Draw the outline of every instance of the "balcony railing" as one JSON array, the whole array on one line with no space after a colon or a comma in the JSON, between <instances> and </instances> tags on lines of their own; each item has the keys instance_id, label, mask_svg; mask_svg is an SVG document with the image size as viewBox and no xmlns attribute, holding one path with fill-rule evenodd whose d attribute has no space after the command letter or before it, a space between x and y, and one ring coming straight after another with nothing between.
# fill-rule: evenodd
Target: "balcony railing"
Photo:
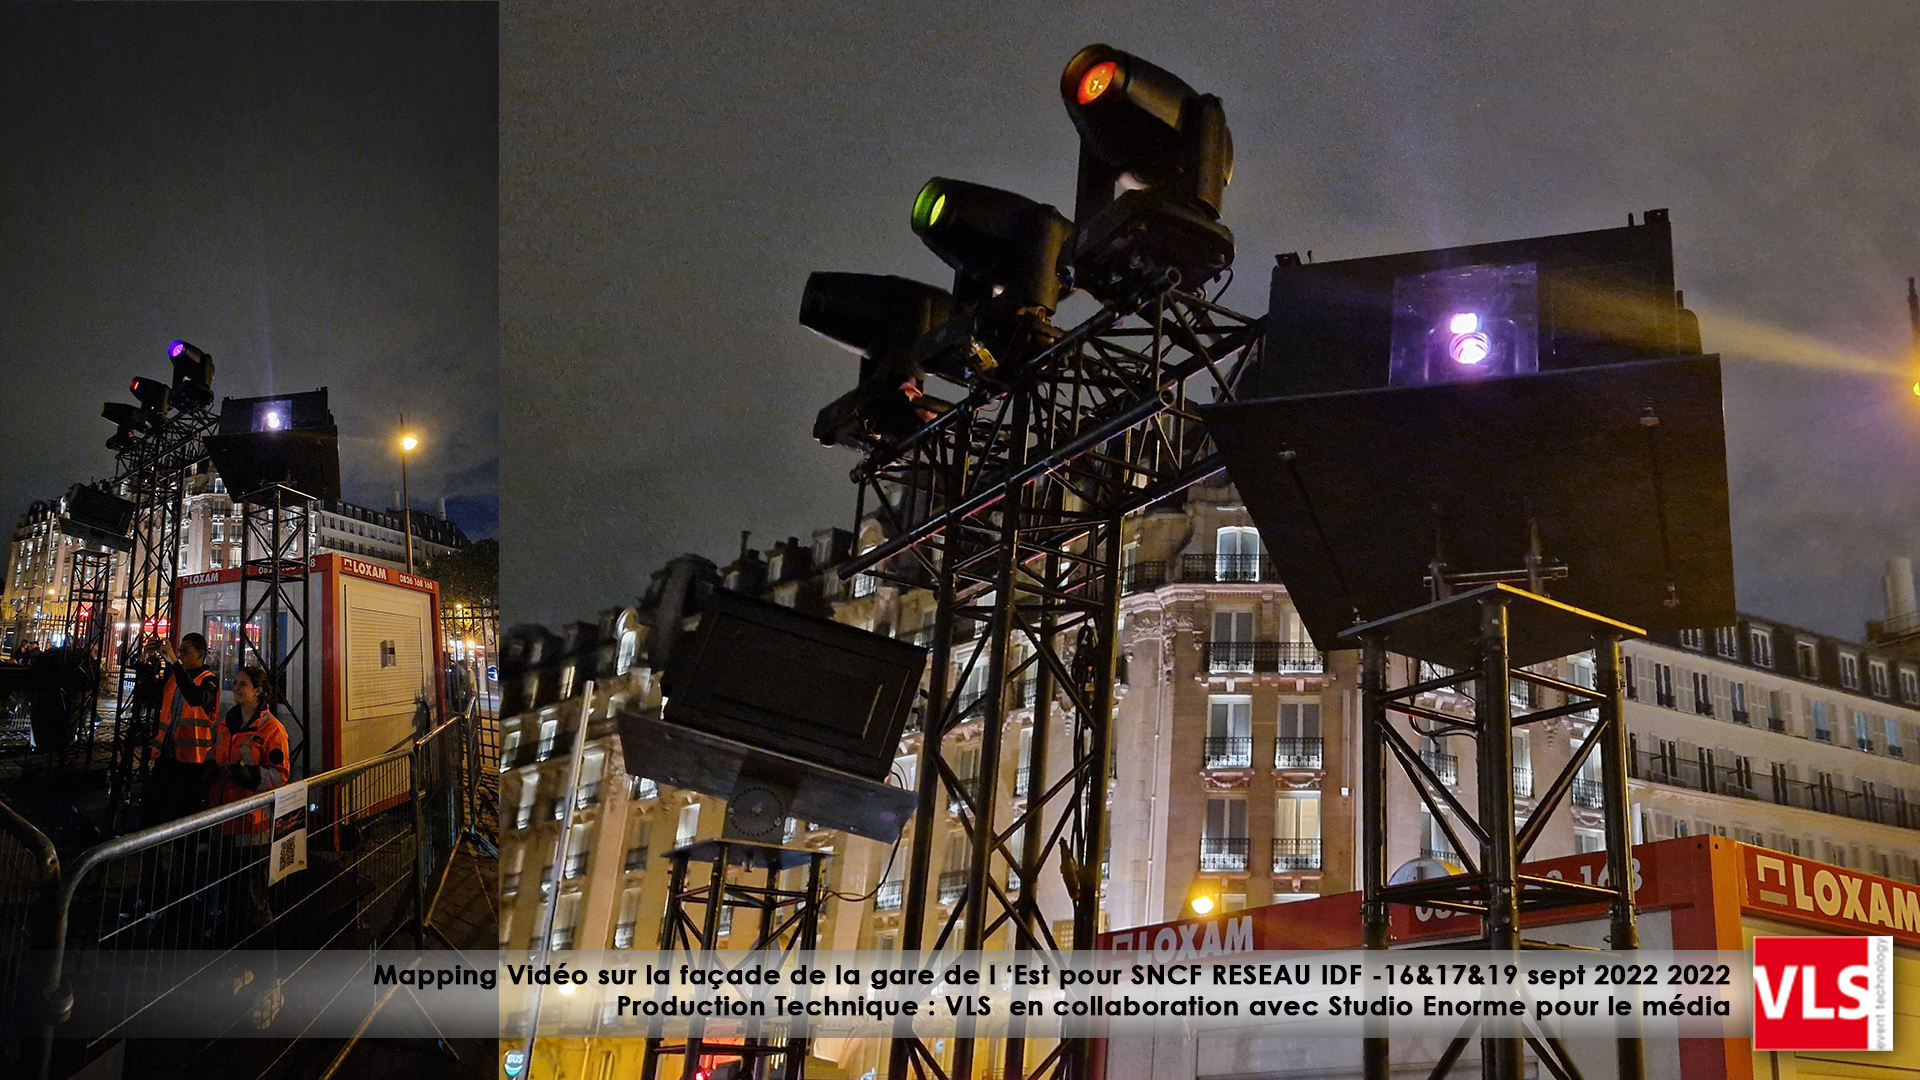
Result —
<instances>
[{"instance_id":1,"label":"balcony railing","mask_svg":"<svg viewBox=\"0 0 1920 1080\"><path fill-rule=\"evenodd\" d=\"M1421 856L1428 859L1458 865L1461 861L1458 854L1449 846L1433 847L1423 847L1421 851Z\"/></svg>"},{"instance_id":2,"label":"balcony railing","mask_svg":"<svg viewBox=\"0 0 1920 1080\"><path fill-rule=\"evenodd\" d=\"M617 924L613 942L616 949L626 949L631 947L635 936L636 926L634 922L622 922Z\"/></svg>"},{"instance_id":3,"label":"balcony railing","mask_svg":"<svg viewBox=\"0 0 1920 1080\"><path fill-rule=\"evenodd\" d=\"M1794 807L1842 817L1920 831L1920 804L1909 803L1904 797L1883 795L1870 791L1849 791L1827 780L1802 781L1788 778L1785 772L1720 766L1704 751L1693 757L1636 751L1630 759L1630 775L1635 779L1708 793Z\"/></svg>"},{"instance_id":4,"label":"balcony railing","mask_svg":"<svg viewBox=\"0 0 1920 1080\"><path fill-rule=\"evenodd\" d=\"M1279 581L1272 562L1263 555L1224 555L1216 553L1191 553L1180 556L1177 561L1138 561L1125 568L1122 578L1123 596L1154 589L1171 583L1269 583Z\"/></svg>"},{"instance_id":5,"label":"balcony railing","mask_svg":"<svg viewBox=\"0 0 1920 1080\"><path fill-rule=\"evenodd\" d=\"M1274 767L1284 769L1323 769L1323 739L1316 737L1283 737L1275 739Z\"/></svg>"},{"instance_id":6,"label":"balcony railing","mask_svg":"<svg viewBox=\"0 0 1920 1080\"><path fill-rule=\"evenodd\" d=\"M1264 641L1202 641L1203 662L1210 673L1226 673L1318 674L1324 671L1324 656L1310 642Z\"/></svg>"},{"instance_id":7,"label":"balcony railing","mask_svg":"<svg viewBox=\"0 0 1920 1080\"><path fill-rule=\"evenodd\" d=\"M1746 710L1735 709L1730 711L1730 718L1733 723L1744 726L1751 726L1751 714Z\"/></svg>"},{"instance_id":8,"label":"balcony railing","mask_svg":"<svg viewBox=\"0 0 1920 1080\"><path fill-rule=\"evenodd\" d=\"M969 872L965 870L942 871L938 883L939 904L950 905L959 902L965 895L969 876Z\"/></svg>"},{"instance_id":9,"label":"balcony railing","mask_svg":"<svg viewBox=\"0 0 1920 1080\"><path fill-rule=\"evenodd\" d=\"M565 867L565 877L571 879L580 877L585 874L589 859L590 853L586 852L581 852L568 856Z\"/></svg>"},{"instance_id":10,"label":"balcony railing","mask_svg":"<svg viewBox=\"0 0 1920 1080\"><path fill-rule=\"evenodd\" d=\"M1574 806L1591 809L1603 807L1604 787L1600 781L1588 779L1576 778L1572 781L1571 796Z\"/></svg>"},{"instance_id":11,"label":"balcony railing","mask_svg":"<svg viewBox=\"0 0 1920 1080\"><path fill-rule=\"evenodd\" d=\"M875 893L875 909L881 911L899 910L903 906L904 888L904 881L882 881Z\"/></svg>"},{"instance_id":12,"label":"balcony railing","mask_svg":"<svg viewBox=\"0 0 1920 1080\"><path fill-rule=\"evenodd\" d=\"M949 789L948 802L948 809L950 813L959 814L964 805L960 792L965 791L966 800L977 806L979 802L979 787L977 778L968 777L961 780L958 791Z\"/></svg>"},{"instance_id":13,"label":"balcony railing","mask_svg":"<svg viewBox=\"0 0 1920 1080\"><path fill-rule=\"evenodd\" d=\"M1201 837L1200 870L1205 871L1243 871L1247 869L1250 846L1250 839L1246 837Z\"/></svg>"},{"instance_id":14,"label":"balcony railing","mask_svg":"<svg viewBox=\"0 0 1920 1080\"><path fill-rule=\"evenodd\" d=\"M1513 777L1514 793L1516 797L1531 797L1533 793L1533 770L1529 767L1523 767L1515 766L1512 771Z\"/></svg>"},{"instance_id":15,"label":"balcony railing","mask_svg":"<svg viewBox=\"0 0 1920 1080\"><path fill-rule=\"evenodd\" d=\"M581 786L577 792L575 804L576 808L584 808L595 805L600 801L602 786L601 781L594 781Z\"/></svg>"},{"instance_id":16,"label":"balcony railing","mask_svg":"<svg viewBox=\"0 0 1920 1080\"><path fill-rule=\"evenodd\" d=\"M1458 758L1454 755L1432 750L1424 750L1419 753L1421 759L1443 784L1451 786L1458 784Z\"/></svg>"},{"instance_id":17,"label":"balcony railing","mask_svg":"<svg viewBox=\"0 0 1920 1080\"><path fill-rule=\"evenodd\" d=\"M502 875L500 882L500 894L502 898L511 898L517 896L520 887L521 873L517 871Z\"/></svg>"},{"instance_id":18,"label":"balcony railing","mask_svg":"<svg viewBox=\"0 0 1920 1080\"><path fill-rule=\"evenodd\" d=\"M1013 794L1017 797L1024 797L1029 795L1031 774L1031 767L1027 765L1019 765L1015 772Z\"/></svg>"},{"instance_id":19,"label":"balcony railing","mask_svg":"<svg viewBox=\"0 0 1920 1080\"><path fill-rule=\"evenodd\" d=\"M1204 768L1212 769L1249 768L1251 764L1253 740L1249 737L1207 737L1204 742Z\"/></svg>"},{"instance_id":20,"label":"balcony railing","mask_svg":"<svg viewBox=\"0 0 1920 1080\"><path fill-rule=\"evenodd\" d=\"M1298 838L1274 838L1273 843L1273 859L1272 868L1275 873L1304 870L1317 870L1322 868L1321 840L1317 838L1308 839Z\"/></svg>"},{"instance_id":21,"label":"balcony railing","mask_svg":"<svg viewBox=\"0 0 1920 1080\"><path fill-rule=\"evenodd\" d=\"M645 846L638 846L627 851L624 858L623 871L629 871L643 870L649 858L649 848Z\"/></svg>"},{"instance_id":22,"label":"balcony railing","mask_svg":"<svg viewBox=\"0 0 1920 1080\"><path fill-rule=\"evenodd\" d=\"M631 781L630 798L637 801L658 798L659 793L657 783L653 780L641 777L636 777Z\"/></svg>"}]
</instances>

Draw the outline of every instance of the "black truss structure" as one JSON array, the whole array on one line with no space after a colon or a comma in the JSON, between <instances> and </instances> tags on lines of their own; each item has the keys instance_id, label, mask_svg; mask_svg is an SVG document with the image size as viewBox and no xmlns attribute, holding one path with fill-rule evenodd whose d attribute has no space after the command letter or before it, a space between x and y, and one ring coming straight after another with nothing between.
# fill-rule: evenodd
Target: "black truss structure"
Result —
<instances>
[{"instance_id":1,"label":"black truss structure","mask_svg":"<svg viewBox=\"0 0 1920 1080\"><path fill-rule=\"evenodd\" d=\"M733 911L745 910L758 916L748 956L816 949L822 903L826 895L823 871L828 852L723 839L701 842L669 852L669 894L657 948L664 954L710 952L718 947L725 919L730 924ZM703 1057L735 1058L742 1063L741 1075L767 1080L801 1080L810 1040L785 1034L749 1037L741 1042L705 1044L696 1031L684 1040L646 1039L639 1080L656 1080L662 1056L680 1056L680 1080L692 1080ZM763 871L760 883L730 880L729 869L740 865L748 876L756 869ZM804 872L799 888L782 887L782 876L789 871ZM695 879L694 867L709 863L704 882Z\"/></svg>"},{"instance_id":2,"label":"black truss structure","mask_svg":"<svg viewBox=\"0 0 1920 1080\"><path fill-rule=\"evenodd\" d=\"M73 736L85 746L84 765L91 766L95 752L99 720L97 706L112 619L111 600L115 556L109 551L95 551L83 547L73 551L68 587L68 605L63 633L62 676L60 686L64 715L74 723ZM71 741L60 750L63 759L74 749Z\"/></svg>"},{"instance_id":3,"label":"black truss structure","mask_svg":"<svg viewBox=\"0 0 1920 1080\"><path fill-rule=\"evenodd\" d=\"M1370 950L1390 948L1390 905L1421 905L1480 916L1481 937L1452 947L1504 951L1530 947L1567 948L1522 939L1522 919L1527 912L1601 903L1608 905L1610 949L1638 949L1628 809L1628 754L1620 642L1639 630L1518 588L1496 583L1442 598L1426 606L1350 629L1341 636L1361 644L1362 944ZM1582 767L1595 754L1600 762L1607 870L1604 884L1588 884L1521 872L1520 866L1558 807L1568 799ZM1449 876L1388 885L1387 800L1392 762L1431 813L1465 868ZM1592 718L1561 771L1539 795L1524 824L1516 824L1511 732L1524 726L1574 714ZM1476 751L1478 807L1469 810L1390 720L1395 713L1407 717L1417 731L1473 738ZM1594 689L1549 677L1518 666L1591 648L1595 657ZM1521 1080L1523 1063L1520 1038L1482 1038L1482 1075L1489 1080ZM1402 687L1387 688L1388 649L1444 668ZM1564 1080L1581 1074L1558 1039L1525 1039L1550 1073ZM1474 695L1472 719L1419 705L1420 696L1454 687ZM1363 1045L1363 1080L1389 1080L1390 1040L1369 1035ZM1563 703L1516 715L1510 690L1515 681L1558 694ZM1645 1074L1641 1040L1624 1037L1616 1042L1620 1080L1639 1080ZM1453 1040L1430 1075L1436 1080L1447 1075L1470 1042L1465 1033Z\"/></svg>"},{"instance_id":4,"label":"black truss structure","mask_svg":"<svg viewBox=\"0 0 1920 1080\"><path fill-rule=\"evenodd\" d=\"M160 428L120 455L113 489L132 499L136 506L123 612L128 628L111 671L116 679L134 665L147 634L177 636L178 628L171 626L173 584L178 572L187 479L208 457L202 437L214 431L218 417L206 408L173 412ZM107 831L117 833L125 815L134 807L133 795L151 768L148 753L160 703L124 692L118 698L112 732Z\"/></svg>"},{"instance_id":5,"label":"black truss structure","mask_svg":"<svg viewBox=\"0 0 1920 1080\"><path fill-rule=\"evenodd\" d=\"M487 661L499 663L499 612L496 600L448 605L443 600L441 610L442 640L450 646L455 641L470 642L481 651L477 658L469 648L464 661L457 662L471 696L466 702L454 702L455 712L463 712L471 719L467 746L468 775L465 795L469 837L491 852L494 846L491 838L498 836L500 759L498 697L490 694L486 671Z\"/></svg>"},{"instance_id":6,"label":"black truss structure","mask_svg":"<svg viewBox=\"0 0 1920 1080\"><path fill-rule=\"evenodd\" d=\"M915 822L904 904L904 949L975 948L1004 929L1015 948L1046 952L1091 945L1101 893L1124 515L1197 484L1221 466L1192 400L1196 393L1227 401L1257 355L1266 325L1194 292L1168 287L1105 306L998 384L984 386L901 442L872 451L852 473L860 492L857 521L876 514L890 539L841 568L843 579L865 571L883 582L933 590L937 600ZM1024 801L1000 799L1002 736L1032 679L1033 731ZM1007 1039L1003 1066L1008 1076L1082 1078L1091 1075L1090 1043L1063 1041L1029 1069L1023 1039ZM952 805L969 839L968 863L932 884L933 826ZM888 1080L949 1075L919 1039L893 1041ZM1058 940L1042 891L1053 881L1065 881L1072 939ZM960 776L948 752L963 729L979 726L978 772ZM951 1076L970 1077L976 1056L973 1038L955 1039ZM1072 716L1067 746L1049 745L1056 708ZM955 639L960 620L976 621L987 631L971 644ZM983 668L985 693L969 698L955 692ZM1019 805L1009 821L997 820L997 807ZM944 898L953 902L943 918L928 920Z\"/></svg>"},{"instance_id":7,"label":"black truss structure","mask_svg":"<svg viewBox=\"0 0 1920 1080\"><path fill-rule=\"evenodd\" d=\"M242 567L239 604L244 656L252 656L270 675L279 702L292 717L294 745L289 748L289 760L298 762L303 775L312 775L310 715L310 640L312 532L313 498L284 484L274 484L236 499L243 507ZM299 702L296 709L288 676L297 667L300 678Z\"/></svg>"}]
</instances>

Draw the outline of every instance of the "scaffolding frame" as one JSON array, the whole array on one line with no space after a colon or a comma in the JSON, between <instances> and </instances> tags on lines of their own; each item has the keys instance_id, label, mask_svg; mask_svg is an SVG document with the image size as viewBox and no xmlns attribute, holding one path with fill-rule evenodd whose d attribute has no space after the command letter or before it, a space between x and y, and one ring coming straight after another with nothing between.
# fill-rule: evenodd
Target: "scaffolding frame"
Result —
<instances>
[{"instance_id":1,"label":"scaffolding frame","mask_svg":"<svg viewBox=\"0 0 1920 1080\"><path fill-rule=\"evenodd\" d=\"M1227 401L1264 340L1265 320L1241 314L1162 279L1155 286L1105 306L998 383L983 384L965 400L902 441L871 452L851 474L859 489L855 527L872 511L891 538L841 567L842 579L867 571L882 581L932 589L937 599L918 795L903 914L903 949L920 950L932 928L935 948L975 949L1004 927L1020 949L1053 952L1090 944L1097 930L1104 861L1123 520L1130 513L1185 490L1221 467L1194 406L1196 392ZM1028 677L1034 679L1029 795L1011 821L998 822L1001 737ZM968 841L968 863L953 908L929 927L933 829L944 804L954 805ZM962 1030L947 1070L919 1038L894 1039L887 1077L966 1078L975 1072L976 1041ZM1092 1072L1091 1042L1065 1039L1028 1069L1025 1041L1017 1036L1004 1040L1003 1074L1085 1080ZM1055 934L1040 894L1050 870L1066 883L1072 930L1068 941ZM954 736L974 722L981 728L977 773L963 777L945 752ZM963 618L986 627L955 675L956 629ZM1072 717L1067 747L1048 745L1057 707ZM984 664L984 693L965 700L956 691Z\"/></svg>"},{"instance_id":2,"label":"scaffolding frame","mask_svg":"<svg viewBox=\"0 0 1920 1080\"><path fill-rule=\"evenodd\" d=\"M285 484L273 484L234 500L243 508L239 612L241 621L242 657L250 655L267 671L276 689L276 700L291 716L298 739L289 750L289 761L298 761L301 775L312 775L310 717L310 636L313 498ZM297 655L300 674L300 696L297 710L286 688ZM281 615L286 614L287 632L282 636ZM253 586L259 586L259 593L249 598Z\"/></svg>"},{"instance_id":3,"label":"scaffolding frame","mask_svg":"<svg viewBox=\"0 0 1920 1080\"><path fill-rule=\"evenodd\" d=\"M214 430L218 418L207 408L174 411L160 427L131 448L120 453L113 488L136 502L123 615L130 630L122 637L115 664L108 668L117 677L134 663L148 633L172 636L172 588L179 569L187 479L208 457L203 437ZM143 783L151 764L147 752L157 718L158 702L140 700L136 693L118 696L113 726L106 831L117 834L122 818L134 806L133 790Z\"/></svg>"}]
</instances>

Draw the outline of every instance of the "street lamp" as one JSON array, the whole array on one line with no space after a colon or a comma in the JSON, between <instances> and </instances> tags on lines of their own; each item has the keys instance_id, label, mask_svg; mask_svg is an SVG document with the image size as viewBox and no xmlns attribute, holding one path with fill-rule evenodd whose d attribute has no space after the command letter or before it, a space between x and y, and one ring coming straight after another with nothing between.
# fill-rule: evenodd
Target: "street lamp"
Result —
<instances>
[{"instance_id":1,"label":"street lamp","mask_svg":"<svg viewBox=\"0 0 1920 1080\"><path fill-rule=\"evenodd\" d=\"M403 434L400 441L403 488L403 528L405 536L407 573L414 573L413 539L411 530L410 511L410 500L407 487L407 475L406 471L407 453L418 445L418 440L411 434Z\"/></svg>"}]
</instances>

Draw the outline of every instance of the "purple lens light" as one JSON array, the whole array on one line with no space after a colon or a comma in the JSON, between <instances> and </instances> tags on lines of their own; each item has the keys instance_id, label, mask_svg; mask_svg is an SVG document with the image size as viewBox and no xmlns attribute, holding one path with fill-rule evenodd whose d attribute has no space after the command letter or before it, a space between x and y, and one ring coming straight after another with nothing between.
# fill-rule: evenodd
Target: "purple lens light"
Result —
<instances>
[{"instance_id":1,"label":"purple lens light","mask_svg":"<svg viewBox=\"0 0 1920 1080\"><path fill-rule=\"evenodd\" d=\"M169 354L171 357L178 358L183 354L185 345L184 341L175 341L170 347Z\"/></svg>"},{"instance_id":2,"label":"purple lens light","mask_svg":"<svg viewBox=\"0 0 1920 1080\"><path fill-rule=\"evenodd\" d=\"M1485 360L1491 351L1489 338L1484 334L1475 332L1457 334L1450 346L1450 356L1454 362L1465 365L1476 365Z\"/></svg>"}]
</instances>

